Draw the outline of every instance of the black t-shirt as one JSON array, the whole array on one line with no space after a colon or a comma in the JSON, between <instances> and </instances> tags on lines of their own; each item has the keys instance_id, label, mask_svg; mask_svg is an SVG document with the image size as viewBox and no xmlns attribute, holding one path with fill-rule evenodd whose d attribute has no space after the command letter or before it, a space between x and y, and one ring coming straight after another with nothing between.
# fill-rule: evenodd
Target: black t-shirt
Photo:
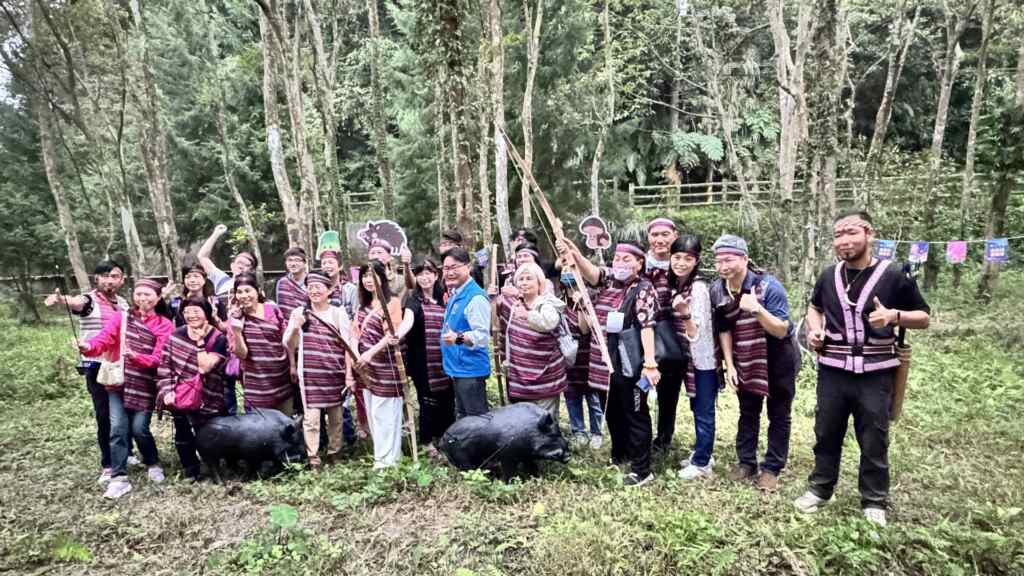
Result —
<instances>
[{"instance_id":1,"label":"black t-shirt","mask_svg":"<svg viewBox=\"0 0 1024 576\"><path fill-rule=\"evenodd\" d=\"M883 265L892 267L879 280L874 292L882 304L888 308L904 311L915 311L920 310L930 313L930 308L924 299L915 280L899 270L896 265L888 261L874 263L863 271L845 266L841 274L843 288L849 287L848 296L851 302L857 301L864 287L878 266ZM835 264L825 269L816 282L811 299L811 304L819 311L825 310L825 293L832 294L833 290L824 291L826 284L834 284ZM875 310L873 299L865 304L864 313L869 314Z\"/></svg>"}]
</instances>

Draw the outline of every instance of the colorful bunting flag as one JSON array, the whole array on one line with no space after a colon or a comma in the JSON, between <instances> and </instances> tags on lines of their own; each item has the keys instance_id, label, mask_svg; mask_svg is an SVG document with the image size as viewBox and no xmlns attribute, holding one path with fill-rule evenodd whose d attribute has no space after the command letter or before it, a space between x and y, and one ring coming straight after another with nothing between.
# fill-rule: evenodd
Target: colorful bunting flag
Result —
<instances>
[{"instance_id":1,"label":"colorful bunting flag","mask_svg":"<svg viewBox=\"0 0 1024 576\"><path fill-rule=\"evenodd\" d=\"M986 241L985 258L987 262L1005 262L1009 260L1008 247L1008 238L995 238Z\"/></svg>"},{"instance_id":2,"label":"colorful bunting flag","mask_svg":"<svg viewBox=\"0 0 1024 576\"><path fill-rule=\"evenodd\" d=\"M909 261L912 263L925 263L928 259L929 243L925 241L920 241L911 243Z\"/></svg>"},{"instance_id":3,"label":"colorful bunting flag","mask_svg":"<svg viewBox=\"0 0 1024 576\"><path fill-rule=\"evenodd\" d=\"M967 242L959 240L957 241L951 241L947 243L946 257L946 261L951 264L958 264L962 263L966 260L967 250Z\"/></svg>"},{"instance_id":4,"label":"colorful bunting flag","mask_svg":"<svg viewBox=\"0 0 1024 576\"><path fill-rule=\"evenodd\" d=\"M881 260L892 260L895 258L896 246L896 240L878 240L876 243L876 257Z\"/></svg>"}]
</instances>

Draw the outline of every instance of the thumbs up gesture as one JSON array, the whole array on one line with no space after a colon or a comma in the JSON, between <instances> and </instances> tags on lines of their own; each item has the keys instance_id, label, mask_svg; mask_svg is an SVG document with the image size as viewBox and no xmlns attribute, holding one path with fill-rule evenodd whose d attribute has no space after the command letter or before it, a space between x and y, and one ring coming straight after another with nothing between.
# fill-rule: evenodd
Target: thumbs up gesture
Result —
<instances>
[{"instance_id":1,"label":"thumbs up gesture","mask_svg":"<svg viewBox=\"0 0 1024 576\"><path fill-rule=\"evenodd\" d=\"M896 311L885 307L880 301L876 295L874 298L875 309L870 314L868 318L871 327L877 329L893 324L896 319Z\"/></svg>"}]
</instances>

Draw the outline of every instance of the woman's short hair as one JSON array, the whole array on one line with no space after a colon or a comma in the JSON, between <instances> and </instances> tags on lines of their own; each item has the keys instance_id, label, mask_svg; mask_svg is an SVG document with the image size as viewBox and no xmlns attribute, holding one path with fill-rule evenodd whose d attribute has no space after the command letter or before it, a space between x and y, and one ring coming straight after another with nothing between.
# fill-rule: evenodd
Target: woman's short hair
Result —
<instances>
[{"instance_id":1,"label":"woman's short hair","mask_svg":"<svg viewBox=\"0 0 1024 576\"><path fill-rule=\"evenodd\" d=\"M513 282L517 282L520 276L528 273L533 274L539 284L539 293L545 293L548 285L543 269L537 263L527 263L517 267L513 277Z\"/></svg>"}]
</instances>

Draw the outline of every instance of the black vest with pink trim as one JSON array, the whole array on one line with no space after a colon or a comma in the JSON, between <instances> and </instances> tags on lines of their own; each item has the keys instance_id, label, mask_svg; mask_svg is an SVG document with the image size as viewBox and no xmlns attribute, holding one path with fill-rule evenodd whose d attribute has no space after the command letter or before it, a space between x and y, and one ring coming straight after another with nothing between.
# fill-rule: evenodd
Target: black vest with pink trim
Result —
<instances>
[{"instance_id":1,"label":"black vest with pink trim","mask_svg":"<svg viewBox=\"0 0 1024 576\"><path fill-rule=\"evenodd\" d=\"M900 364L895 348L896 339L893 327L872 328L868 320L869 315L875 308L874 299L876 295L884 305L889 295L883 294L885 285L892 285L883 281L887 276L902 274L899 265L884 261L879 263L868 278L854 302L847 295L847 284L843 273L845 261L825 270L825 281L822 285L825 345L817 361L822 365L858 374L896 368Z\"/></svg>"}]
</instances>

